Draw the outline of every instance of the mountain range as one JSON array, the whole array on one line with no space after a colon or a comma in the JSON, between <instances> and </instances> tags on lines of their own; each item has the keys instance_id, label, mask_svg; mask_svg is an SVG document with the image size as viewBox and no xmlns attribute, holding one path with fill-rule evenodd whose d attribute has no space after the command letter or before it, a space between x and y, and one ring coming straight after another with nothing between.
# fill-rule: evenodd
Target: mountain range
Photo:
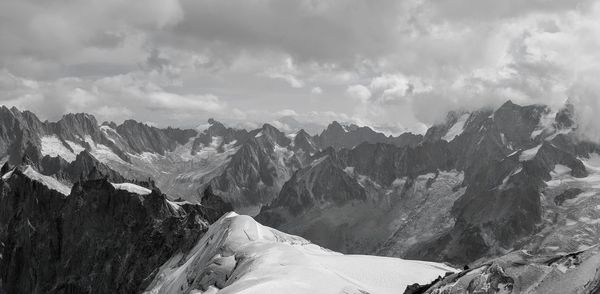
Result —
<instances>
[{"instance_id":1,"label":"mountain range","mask_svg":"<svg viewBox=\"0 0 600 294\"><path fill-rule=\"evenodd\" d=\"M231 128L211 118L205 130L158 128L132 120L98 123L91 114L68 114L56 122L41 121L32 112L0 107L0 157L3 163L0 196L0 288L9 293L173 293L178 292L235 293L246 286L250 294L272 286L285 291L298 283L315 286L325 274L334 274L336 282L308 293L393 293L391 288L409 293L463 293L491 289L499 293L593 293L599 289L600 255L595 247L600 241L600 145L580 138L572 104L556 110L543 105L520 106L509 101L498 108L450 112L444 122L430 127L425 135L407 133L391 137L368 128L333 122L319 134L311 135L305 130L287 133L269 124L253 130ZM357 268L386 277L385 273L407 267L411 259L423 261L409 266L428 273L417 279L402 271L399 283L379 282L356 273ZM282 262L289 262L291 279L273 275ZM358 260L354 254L385 256ZM332 253L325 248L346 254Z\"/></svg>"}]
</instances>

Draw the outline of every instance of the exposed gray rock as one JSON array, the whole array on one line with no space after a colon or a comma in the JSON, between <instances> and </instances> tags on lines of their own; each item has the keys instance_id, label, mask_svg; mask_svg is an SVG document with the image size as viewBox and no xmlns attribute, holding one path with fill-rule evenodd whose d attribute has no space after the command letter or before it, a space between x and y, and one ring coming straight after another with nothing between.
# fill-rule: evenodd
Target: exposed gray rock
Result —
<instances>
[{"instance_id":1,"label":"exposed gray rock","mask_svg":"<svg viewBox=\"0 0 600 294\"><path fill-rule=\"evenodd\" d=\"M428 287L424 293L437 294L472 293L586 293L597 293L600 289L600 251L595 247L590 249L569 254L550 256L534 256L522 251L517 251L473 267L462 272L450 275Z\"/></svg>"},{"instance_id":2,"label":"exposed gray rock","mask_svg":"<svg viewBox=\"0 0 600 294\"><path fill-rule=\"evenodd\" d=\"M318 136L314 139L318 141L321 148L332 147L337 149L346 148L352 148L364 142L371 143L386 143L401 147L406 146L415 146L421 142L424 136L420 135L415 135L411 133L404 133L397 137L387 136L382 133L377 132L368 127L360 127L355 125L343 126L335 120Z\"/></svg>"},{"instance_id":3,"label":"exposed gray rock","mask_svg":"<svg viewBox=\"0 0 600 294\"><path fill-rule=\"evenodd\" d=\"M39 182L32 180L16 169L11 176L2 181L0 188L0 286L6 293L130 293L141 292L153 278L160 266L176 252L189 250L208 228L207 211L200 205L170 203L160 191L156 190L146 196L116 189L104 179L76 183L68 197L49 189ZM213 220L218 213L213 206L211 213Z\"/></svg>"}]
</instances>

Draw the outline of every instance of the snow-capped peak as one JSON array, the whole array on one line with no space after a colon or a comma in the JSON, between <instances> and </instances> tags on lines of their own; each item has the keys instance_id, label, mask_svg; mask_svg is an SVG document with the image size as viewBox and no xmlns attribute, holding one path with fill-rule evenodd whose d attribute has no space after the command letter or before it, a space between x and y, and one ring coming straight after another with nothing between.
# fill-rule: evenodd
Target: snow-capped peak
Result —
<instances>
[{"instance_id":1,"label":"snow-capped peak","mask_svg":"<svg viewBox=\"0 0 600 294\"><path fill-rule=\"evenodd\" d=\"M198 290L202 293L288 293L402 293L408 285L415 283L427 283L453 269L441 264L371 256L345 255L327 250L297 236L289 235L259 224L252 217L228 213L216 222L188 254L175 256L165 263L146 293L187 293Z\"/></svg>"}]
</instances>

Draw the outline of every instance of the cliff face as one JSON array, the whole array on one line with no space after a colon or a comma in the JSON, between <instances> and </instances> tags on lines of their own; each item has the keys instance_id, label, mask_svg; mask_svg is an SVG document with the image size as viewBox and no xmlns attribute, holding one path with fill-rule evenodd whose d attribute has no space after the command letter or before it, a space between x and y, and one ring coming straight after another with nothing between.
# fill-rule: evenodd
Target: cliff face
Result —
<instances>
[{"instance_id":1,"label":"cliff face","mask_svg":"<svg viewBox=\"0 0 600 294\"><path fill-rule=\"evenodd\" d=\"M215 206L208 211L207 207L170 201L158 190L151 191L140 186L116 186L104 179L86 181L76 184L68 196L50 189L47 185L31 178L19 168L4 176L0 190L0 243L0 277L2 289L8 293L131 293L140 292L154 276L159 266L175 253L188 250L205 232L209 223L226 211L218 211L223 206Z\"/></svg>"}]
</instances>

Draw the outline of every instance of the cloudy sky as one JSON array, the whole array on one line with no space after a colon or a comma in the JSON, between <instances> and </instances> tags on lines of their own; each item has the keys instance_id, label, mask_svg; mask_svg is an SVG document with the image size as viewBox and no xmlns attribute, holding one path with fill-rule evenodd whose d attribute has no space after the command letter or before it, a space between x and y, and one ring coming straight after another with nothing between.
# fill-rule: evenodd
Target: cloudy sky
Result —
<instances>
[{"instance_id":1,"label":"cloudy sky","mask_svg":"<svg viewBox=\"0 0 600 294\"><path fill-rule=\"evenodd\" d=\"M568 98L581 106L582 116L594 116L600 108L600 2L584 0L450 0L440 1L418 0L108 0L1 0L0 8L0 103L34 111L43 119L55 120L67 112L90 112L102 120L120 121L131 118L161 126L195 126L212 117L232 122L254 123L273 120L284 115L292 115L303 121L326 122L336 120L370 125L393 132L404 130L423 131L425 127L439 120L451 109L496 106L509 99L519 103L561 104Z\"/></svg>"}]
</instances>

